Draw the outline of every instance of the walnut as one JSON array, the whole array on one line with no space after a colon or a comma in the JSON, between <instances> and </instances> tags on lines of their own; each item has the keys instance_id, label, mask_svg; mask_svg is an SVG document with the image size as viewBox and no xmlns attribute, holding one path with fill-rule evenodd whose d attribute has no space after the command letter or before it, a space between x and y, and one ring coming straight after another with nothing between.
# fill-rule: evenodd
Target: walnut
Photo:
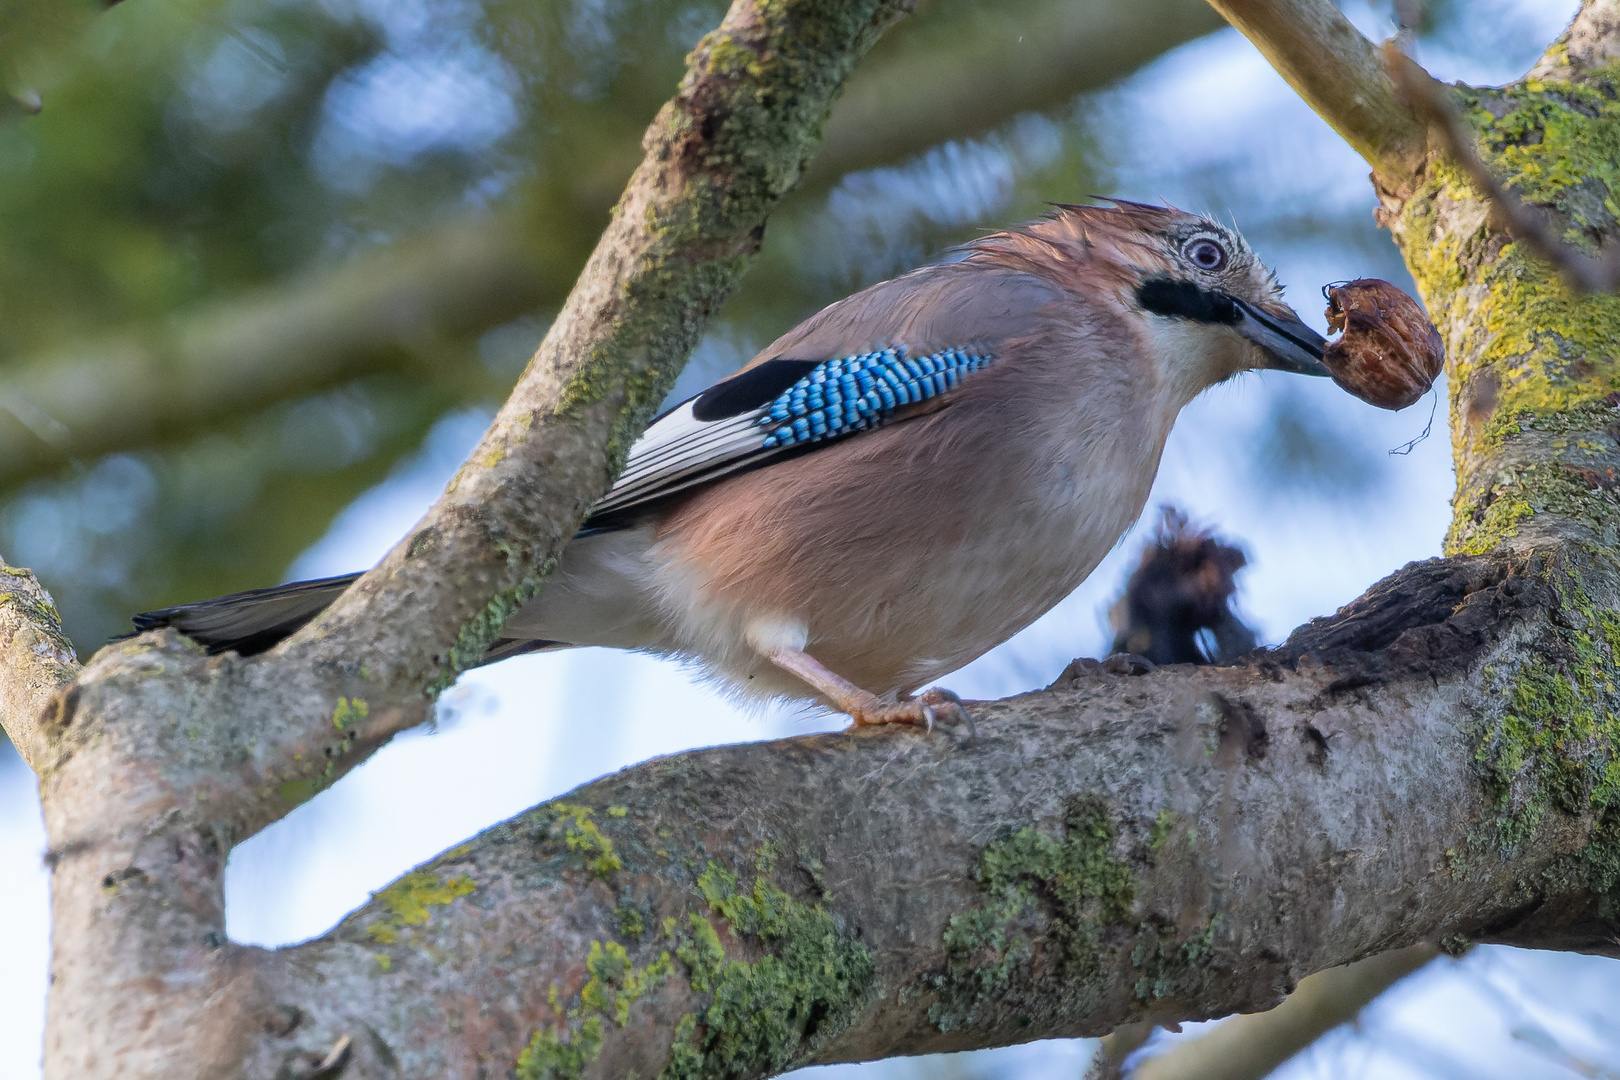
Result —
<instances>
[{"instance_id":1,"label":"walnut","mask_svg":"<svg viewBox=\"0 0 1620 1080\"><path fill-rule=\"evenodd\" d=\"M1444 366L1444 348L1442 340L1418 303L1394 285L1380 279L1360 279L1324 288L1329 303L1326 313L1330 331L1343 331L1342 337L1327 346L1323 359L1339 386L1375 406L1396 411L1417 402L1430 388Z\"/></svg>"}]
</instances>

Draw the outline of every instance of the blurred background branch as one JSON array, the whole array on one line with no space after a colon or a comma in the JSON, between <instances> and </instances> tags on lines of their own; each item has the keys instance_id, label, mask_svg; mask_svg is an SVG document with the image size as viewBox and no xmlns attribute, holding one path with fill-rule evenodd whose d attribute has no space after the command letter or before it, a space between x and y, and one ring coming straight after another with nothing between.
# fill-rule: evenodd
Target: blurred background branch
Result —
<instances>
[{"instance_id":1,"label":"blurred background branch","mask_svg":"<svg viewBox=\"0 0 1620 1080\"><path fill-rule=\"evenodd\" d=\"M1436 958L1437 952L1432 945L1420 944L1318 972L1302 980L1296 990L1281 1004L1265 1012L1232 1016L1205 1034L1169 1045L1168 1050L1146 1057L1126 1073L1132 1080L1260 1080L1338 1025L1352 1022L1369 1003L1396 983Z\"/></svg>"}]
</instances>

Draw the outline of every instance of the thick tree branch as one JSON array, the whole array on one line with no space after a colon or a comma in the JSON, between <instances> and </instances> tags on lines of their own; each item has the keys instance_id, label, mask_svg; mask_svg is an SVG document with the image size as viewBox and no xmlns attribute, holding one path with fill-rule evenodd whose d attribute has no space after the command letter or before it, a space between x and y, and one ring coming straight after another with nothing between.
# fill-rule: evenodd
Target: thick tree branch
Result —
<instances>
[{"instance_id":1,"label":"thick tree branch","mask_svg":"<svg viewBox=\"0 0 1620 1080\"><path fill-rule=\"evenodd\" d=\"M1582 552L1413 564L1335 618L1302 630L1281 650L1229 669L1170 666L1136 678L1083 668L1050 690L976 708L982 737L972 744L905 731L867 731L703 751L640 765L500 825L393 884L324 939L275 953L225 946L253 1073L264 1076L354 1037L352 1075L471 1076L764 1076L798 1064L959 1049L1104 1032L1121 1021L1199 1018L1271 1006L1305 974L1374 953L1447 936L1614 953L1620 824L1608 807L1607 763L1620 747L1611 720L1593 743L1526 741L1514 690L1566 642L1603 633L1600 614L1620 606L1620 567ZM1579 692L1605 717L1620 704L1619 635L1600 646ZM261 1036L250 1020L292 1006L299 1022ZM1537 715L1548 737L1567 717Z\"/></svg>"},{"instance_id":2,"label":"thick tree branch","mask_svg":"<svg viewBox=\"0 0 1620 1080\"><path fill-rule=\"evenodd\" d=\"M81 458L196 431L246 409L339 384L363 374L423 365L419 344L454 339L563 302L601 221L637 163L632 145L620 156L557 180L569 189L532 191L486 217L438 227L420 236L242 298L209 305L75 347L72 353L19 358L0 377L0 487ZM1133 2L1049 0L1029 7L1027 23L995 19L992 32L957 35L943 51L934 40L901 48L856 74L828 123L827 139L805 181L805 189L825 188L852 170L904 160L942 141L982 134L1023 111L1059 106L1219 24L1202 0L1139 0Z\"/></svg>"},{"instance_id":3,"label":"thick tree branch","mask_svg":"<svg viewBox=\"0 0 1620 1080\"><path fill-rule=\"evenodd\" d=\"M1559 234L1562 224L1551 211L1528 205L1499 181L1476 150L1474 135L1456 109L1446 88L1388 41L1381 50L1386 67L1392 74L1402 95L1419 116L1438 130L1446 153L1458 164L1503 220L1509 232L1558 270L1570 287L1587 292L1608 292L1620 287L1620 247L1612 247L1601 257L1594 257L1563 241Z\"/></svg>"},{"instance_id":4,"label":"thick tree branch","mask_svg":"<svg viewBox=\"0 0 1620 1080\"><path fill-rule=\"evenodd\" d=\"M1421 166L1427 151L1424 127L1398 98L1394 85L1372 45L1329 0L1210 0L1211 5L1257 46L1271 64L1321 117L1325 120L1392 185L1401 184Z\"/></svg>"},{"instance_id":5,"label":"thick tree branch","mask_svg":"<svg viewBox=\"0 0 1620 1080\"><path fill-rule=\"evenodd\" d=\"M0 723L29 767L37 768L48 748L38 720L55 693L74 678L80 668L73 648L62 633L59 616L49 595L30 572L9 566L0 559Z\"/></svg>"}]
</instances>

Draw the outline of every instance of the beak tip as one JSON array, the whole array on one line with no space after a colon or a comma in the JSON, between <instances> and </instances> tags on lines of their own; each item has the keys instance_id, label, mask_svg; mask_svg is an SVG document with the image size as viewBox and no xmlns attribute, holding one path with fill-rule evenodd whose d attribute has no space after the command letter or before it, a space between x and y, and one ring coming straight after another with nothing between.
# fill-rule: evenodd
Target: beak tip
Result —
<instances>
[{"instance_id":1,"label":"beak tip","mask_svg":"<svg viewBox=\"0 0 1620 1080\"><path fill-rule=\"evenodd\" d=\"M1239 301L1239 306L1244 316L1237 329L1262 350L1270 360L1272 368L1315 377L1331 377L1331 372L1322 361L1328 344L1327 339L1306 324L1292 310L1286 318L1264 311L1252 304Z\"/></svg>"}]
</instances>

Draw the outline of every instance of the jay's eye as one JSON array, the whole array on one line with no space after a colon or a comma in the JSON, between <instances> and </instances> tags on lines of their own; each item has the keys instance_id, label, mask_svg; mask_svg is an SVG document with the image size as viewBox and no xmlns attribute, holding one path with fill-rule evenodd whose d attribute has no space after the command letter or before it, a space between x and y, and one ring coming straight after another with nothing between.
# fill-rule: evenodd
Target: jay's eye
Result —
<instances>
[{"instance_id":1,"label":"jay's eye","mask_svg":"<svg viewBox=\"0 0 1620 1080\"><path fill-rule=\"evenodd\" d=\"M1223 246L1213 239L1202 237L1188 243L1183 252L1185 257L1195 266L1204 271L1213 272L1221 270L1226 264L1228 256Z\"/></svg>"}]
</instances>

